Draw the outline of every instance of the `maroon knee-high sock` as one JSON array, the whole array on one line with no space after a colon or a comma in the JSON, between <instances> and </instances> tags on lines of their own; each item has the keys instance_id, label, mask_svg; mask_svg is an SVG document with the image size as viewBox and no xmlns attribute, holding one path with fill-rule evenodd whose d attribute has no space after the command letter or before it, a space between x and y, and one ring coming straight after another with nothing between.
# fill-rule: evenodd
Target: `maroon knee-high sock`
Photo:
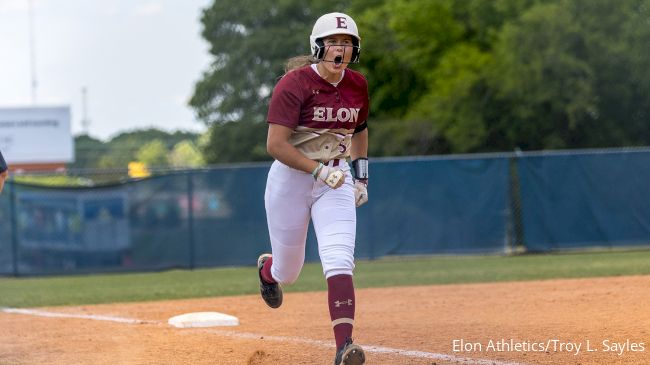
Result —
<instances>
[{"instance_id":1,"label":"maroon knee-high sock","mask_svg":"<svg viewBox=\"0 0 650 365\"><path fill-rule=\"evenodd\" d=\"M328 287L328 300L330 315L332 322L337 350L344 345L346 338L352 336L353 324L355 309L355 296L352 275L336 275L327 279Z\"/></svg>"},{"instance_id":2,"label":"maroon knee-high sock","mask_svg":"<svg viewBox=\"0 0 650 365\"><path fill-rule=\"evenodd\" d=\"M261 271L261 274L263 281L269 284L273 284L276 283L271 274L271 269L273 258L271 257L265 261Z\"/></svg>"}]
</instances>

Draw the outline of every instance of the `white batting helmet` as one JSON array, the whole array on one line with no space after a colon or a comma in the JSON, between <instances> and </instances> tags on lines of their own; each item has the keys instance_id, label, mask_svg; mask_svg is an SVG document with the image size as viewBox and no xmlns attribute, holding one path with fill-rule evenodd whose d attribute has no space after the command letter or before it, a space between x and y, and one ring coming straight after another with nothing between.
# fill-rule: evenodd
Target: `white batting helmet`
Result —
<instances>
[{"instance_id":1,"label":"white batting helmet","mask_svg":"<svg viewBox=\"0 0 650 365\"><path fill-rule=\"evenodd\" d=\"M351 63L356 63L359 61L360 49L360 38L357 26L355 22L350 16L343 13L335 12L322 15L315 23L310 38L310 43L312 54L315 59L320 60L324 57L324 47L323 38L336 34L347 34L352 36L353 40L353 49Z\"/></svg>"}]
</instances>

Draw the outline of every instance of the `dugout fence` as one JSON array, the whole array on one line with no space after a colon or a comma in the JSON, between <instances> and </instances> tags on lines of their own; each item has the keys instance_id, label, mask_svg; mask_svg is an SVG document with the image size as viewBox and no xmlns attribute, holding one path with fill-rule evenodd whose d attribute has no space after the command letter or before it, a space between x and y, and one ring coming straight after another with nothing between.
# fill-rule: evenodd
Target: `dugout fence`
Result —
<instances>
[{"instance_id":1,"label":"dugout fence","mask_svg":"<svg viewBox=\"0 0 650 365\"><path fill-rule=\"evenodd\" d=\"M650 178L650 148L484 154L371 159L370 203L358 208L357 258L376 258L388 255L466 254L502 254L523 250L539 252L600 247L647 246L650 242L650 194L646 193ZM159 170L150 178L135 180L126 178L122 171L90 171L66 171L67 180L55 175L51 181L64 181L65 186L44 186L36 182L47 180L47 176L33 177L28 184L10 180L0 198L0 275L34 275L115 271L143 271L160 269L252 265L259 254L269 250L263 195L269 163L218 166L195 170ZM306 253L307 261L318 260L316 240L310 227Z\"/></svg>"}]
</instances>

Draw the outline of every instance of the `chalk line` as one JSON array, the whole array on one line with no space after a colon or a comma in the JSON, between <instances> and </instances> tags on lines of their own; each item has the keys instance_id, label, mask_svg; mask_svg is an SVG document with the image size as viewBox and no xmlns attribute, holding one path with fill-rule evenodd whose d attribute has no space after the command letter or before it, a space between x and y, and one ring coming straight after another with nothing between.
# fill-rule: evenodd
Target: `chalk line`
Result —
<instances>
[{"instance_id":1,"label":"chalk line","mask_svg":"<svg viewBox=\"0 0 650 365\"><path fill-rule=\"evenodd\" d=\"M117 322L118 323L135 324L154 323L150 321L111 316L87 314L64 313L58 312L51 312L39 310L27 309L1 308L0 310L6 313L23 314L43 317L64 318L73 318L94 320L101 321Z\"/></svg>"},{"instance_id":2,"label":"chalk line","mask_svg":"<svg viewBox=\"0 0 650 365\"><path fill-rule=\"evenodd\" d=\"M447 354L422 351L401 349L379 346L365 344L361 344L365 353L386 354L410 357L454 362L467 365L526 365L523 363L462 357ZM102 315L53 312L30 309L0 308L1 312L8 313L30 315L43 317L64 318L72 318L114 322L128 324L156 324L161 325L165 323L161 322ZM253 340L257 340L261 339L278 342L287 342L305 344L317 347L328 348L336 347L329 341L314 340L295 337L281 336L269 336L262 334L211 329L201 328L178 329L188 331L190 330L195 331L199 330L205 332L233 338Z\"/></svg>"}]
</instances>

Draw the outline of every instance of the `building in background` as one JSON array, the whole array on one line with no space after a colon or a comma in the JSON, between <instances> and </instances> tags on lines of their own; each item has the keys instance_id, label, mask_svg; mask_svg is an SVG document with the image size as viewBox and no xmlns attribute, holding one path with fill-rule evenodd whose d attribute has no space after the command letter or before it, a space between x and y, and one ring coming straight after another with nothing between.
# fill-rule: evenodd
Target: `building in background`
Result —
<instances>
[{"instance_id":1,"label":"building in background","mask_svg":"<svg viewBox=\"0 0 650 365\"><path fill-rule=\"evenodd\" d=\"M48 107L41 106L37 107L30 107L0 108L0 148L12 172L29 171L53 171L65 169L65 164L74 162L74 141L71 129L71 115L69 106L52 106Z\"/></svg>"}]
</instances>

